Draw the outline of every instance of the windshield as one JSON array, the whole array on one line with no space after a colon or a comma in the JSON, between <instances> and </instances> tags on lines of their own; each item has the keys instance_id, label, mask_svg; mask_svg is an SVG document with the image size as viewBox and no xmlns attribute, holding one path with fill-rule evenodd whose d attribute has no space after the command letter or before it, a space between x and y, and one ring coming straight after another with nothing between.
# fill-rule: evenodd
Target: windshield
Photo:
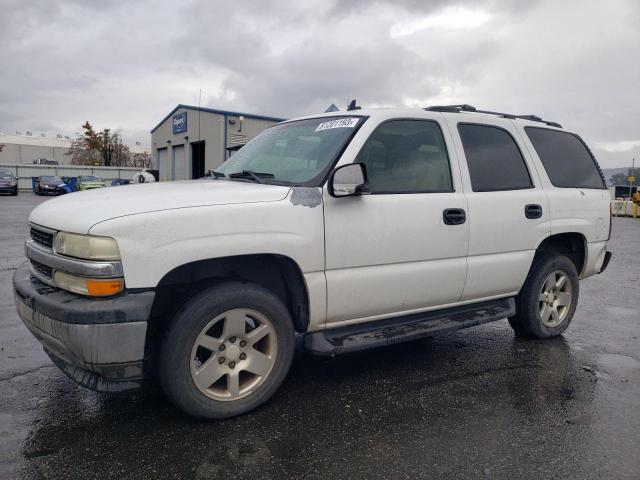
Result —
<instances>
[{"instance_id":1,"label":"windshield","mask_svg":"<svg viewBox=\"0 0 640 480\"><path fill-rule=\"evenodd\" d=\"M103 179L99 177L95 176L81 176L80 179L83 182L103 182Z\"/></svg>"},{"instance_id":2,"label":"windshield","mask_svg":"<svg viewBox=\"0 0 640 480\"><path fill-rule=\"evenodd\" d=\"M60 177L48 176L41 176L39 180L41 182L54 182L63 183L61 178Z\"/></svg>"},{"instance_id":3,"label":"windshield","mask_svg":"<svg viewBox=\"0 0 640 480\"><path fill-rule=\"evenodd\" d=\"M320 182L337 157L365 118L359 117L325 117L288 122L274 126L266 130L252 140L218 168L217 171L227 176L234 174L231 178L241 178L255 181L258 177L263 183L275 183L291 185L313 185ZM223 176L214 174L215 178Z\"/></svg>"}]
</instances>

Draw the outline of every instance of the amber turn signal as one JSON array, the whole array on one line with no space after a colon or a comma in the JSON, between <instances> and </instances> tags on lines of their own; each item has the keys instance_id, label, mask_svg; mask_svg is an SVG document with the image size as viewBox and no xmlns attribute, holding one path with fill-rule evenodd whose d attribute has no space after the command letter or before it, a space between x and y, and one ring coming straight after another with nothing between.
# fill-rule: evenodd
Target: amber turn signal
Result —
<instances>
[{"instance_id":1,"label":"amber turn signal","mask_svg":"<svg viewBox=\"0 0 640 480\"><path fill-rule=\"evenodd\" d=\"M99 280L93 279L87 279L86 285L88 294L92 296L105 296L114 295L121 292L124 288L124 283L122 279Z\"/></svg>"},{"instance_id":2,"label":"amber turn signal","mask_svg":"<svg viewBox=\"0 0 640 480\"><path fill-rule=\"evenodd\" d=\"M94 296L109 296L117 294L124 290L124 279L120 278L110 279L101 279L81 277L59 271L54 274L54 282L59 288L83 295Z\"/></svg>"}]
</instances>

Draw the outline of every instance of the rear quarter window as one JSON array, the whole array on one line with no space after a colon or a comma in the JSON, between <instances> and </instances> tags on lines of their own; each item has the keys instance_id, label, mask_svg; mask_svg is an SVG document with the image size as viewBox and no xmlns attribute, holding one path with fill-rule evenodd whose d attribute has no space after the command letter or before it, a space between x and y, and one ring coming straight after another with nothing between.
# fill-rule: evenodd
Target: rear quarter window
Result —
<instances>
[{"instance_id":1,"label":"rear quarter window","mask_svg":"<svg viewBox=\"0 0 640 480\"><path fill-rule=\"evenodd\" d=\"M525 131L536 151L547 173L552 184L557 187L570 188L578 188L605 189L605 184L596 161L584 143L577 135L566 132L536 127L525 127Z\"/></svg>"}]
</instances>

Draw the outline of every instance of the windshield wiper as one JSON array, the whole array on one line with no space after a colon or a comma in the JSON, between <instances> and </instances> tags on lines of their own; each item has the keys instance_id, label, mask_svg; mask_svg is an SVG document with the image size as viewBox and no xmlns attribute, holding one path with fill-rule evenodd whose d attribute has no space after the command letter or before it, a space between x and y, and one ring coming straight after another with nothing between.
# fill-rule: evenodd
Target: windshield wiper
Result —
<instances>
[{"instance_id":1,"label":"windshield wiper","mask_svg":"<svg viewBox=\"0 0 640 480\"><path fill-rule=\"evenodd\" d=\"M217 178L222 178L226 177L226 173L225 175L224 173L212 170L209 170L209 174L210 173L212 177Z\"/></svg>"},{"instance_id":2,"label":"windshield wiper","mask_svg":"<svg viewBox=\"0 0 640 480\"><path fill-rule=\"evenodd\" d=\"M264 178L274 178L274 175L270 173L258 172L254 172L250 170L242 170L244 171L232 173L227 176L230 178L250 178L254 181L258 183L265 183Z\"/></svg>"}]
</instances>

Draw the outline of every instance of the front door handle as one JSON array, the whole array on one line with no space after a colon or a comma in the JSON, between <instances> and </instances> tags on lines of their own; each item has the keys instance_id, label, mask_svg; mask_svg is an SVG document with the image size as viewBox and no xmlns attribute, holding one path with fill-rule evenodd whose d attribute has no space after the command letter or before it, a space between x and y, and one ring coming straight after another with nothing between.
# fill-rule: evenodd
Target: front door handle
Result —
<instances>
[{"instance_id":1,"label":"front door handle","mask_svg":"<svg viewBox=\"0 0 640 480\"><path fill-rule=\"evenodd\" d=\"M443 220L446 225L460 225L465 223L466 219L466 214L464 209L456 208L452 208L450 209L445 209L443 212Z\"/></svg>"},{"instance_id":2,"label":"front door handle","mask_svg":"<svg viewBox=\"0 0 640 480\"><path fill-rule=\"evenodd\" d=\"M528 219L537 219L542 217L543 211L541 206L537 204L529 204L525 206L525 217Z\"/></svg>"}]
</instances>

